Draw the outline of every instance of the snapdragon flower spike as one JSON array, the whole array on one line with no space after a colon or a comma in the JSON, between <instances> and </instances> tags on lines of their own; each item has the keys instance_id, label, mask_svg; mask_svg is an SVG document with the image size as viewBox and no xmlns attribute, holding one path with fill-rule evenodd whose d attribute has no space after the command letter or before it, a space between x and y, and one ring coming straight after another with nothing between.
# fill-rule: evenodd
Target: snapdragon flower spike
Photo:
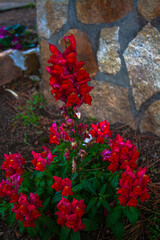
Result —
<instances>
[{"instance_id":1,"label":"snapdragon flower spike","mask_svg":"<svg viewBox=\"0 0 160 240\"><path fill-rule=\"evenodd\" d=\"M59 131L58 131L56 123L53 123L49 130L51 134L50 133L49 139L50 137L50 143L53 144L59 145L60 144L60 140L63 139L65 141L69 141L70 143L71 139L68 133L66 133L68 132L64 130L65 123L61 123L63 124L59 127Z\"/></svg>"},{"instance_id":2,"label":"snapdragon flower spike","mask_svg":"<svg viewBox=\"0 0 160 240\"><path fill-rule=\"evenodd\" d=\"M147 185L150 181L149 177L150 176L146 175L147 168L139 168L139 169L135 175L133 171L133 170L128 167L124 173L122 173L121 178L119 181L120 185L120 189L117 192L117 194L120 194L119 199L121 205L124 206L136 207L138 204L138 200L140 197L141 202L145 202L144 201L149 199L150 195L148 192Z\"/></svg>"},{"instance_id":3,"label":"snapdragon flower spike","mask_svg":"<svg viewBox=\"0 0 160 240\"><path fill-rule=\"evenodd\" d=\"M58 216L57 223L62 225L62 227L67 226L67 228L72 229L76 232L81 230L85 229L85 225L82 223L81 218L82 216L85 212L85 208L84 199L79 201L77 199L73 199L72 204L69 200L62 197L61 201L58 203L57 208L60 210L54 214L56 214Z\"/></svg>"},{"instance_id":4,"label":"snapdragon flower spike","mask_svg":"<svg viewBox=\"0 0 160 240\"><path fill-rule=\"evenodd\" d=\"M40 201L38 195L36 194L31 193L30 196L30 202L26 195L22 193L20 193L20 196L18 200L18 203L13 206L12 211L16 213L16 219L21 221L22 222L24 227L35 227L35 225L34 220L40 217L41 215L42 214L38 211L38 207L42 207L42 201Z\"/></svg>"},{"instance_id":5,"label":"snapdragon flower spike","mask_svg":"<svg viewBox=\"0 0 160 240\"><path fill-rule=\"evenodd\" d=\"M135 145L133 144L128 140L124 142L122 137L118 134L115 139L110 141L110 145L111 151L107 149L102 152L101 154L103 161L107 161L110 162L108 169L114 173L120 169L125 169L129 166L132 169L138 168L136 162L139 156L139 154L137 150Z\"/></svg>"},{"instance_id":6,"label":"snapdragon flower spike","mask_svg":"<svg viewBox=\"0 0 160 240\"><path fill-rule=\"evenodd\" d=\"M2 165L1 169L5 170L5 177L14 175L15 174L22 175L24 173L23 166L25 164L25 160L21 155L20 153L16 153L14 154L9 154L11 155L4 154L5 160L3 164Z\"/></svg>"},{"instance_id":7,"label":"snapdragon flower spike","mask_svg":"<svg viewBox=\"0 0 160 240\"><path fill-rule=\"evenodd\" d=\"M105 120L101 122L96 124L97 125L91 124L92 129L89 132L94 139L94 137L96 138L96 142L99 143L103 144L104 143L104 139L108 139L106 138L111 137L112 133L109 128L110 127L109 122L108 124L106 120Z\"/></svg>"},{"instance_id":8,"label":"snapdragon flower spike","mask_svg":"<svg viewBox=\"0 0 160 240\"><path fill-rule=\"evenodd\" d=\"M18 193L19 187L22 183L22 181L25 179L21 178L18 174L16 174L11 176L10 175L9 180L2 180L2 182L0 182L0 197L4 198L5 197L10 197L10 202L12 203L17 202L19 197Z\"/></svg>"},{"instance_id":9,"label":"snapdragon flower spike","mask_svg":"<svg viewBox=\"0 0 160 240\"><path fill-rule=\"evenodd\" d=\"M63 179L59 177L55 176L53 176L53 178L55 181L53 185L51 187L57 191L55 192L60 192L58 191L62 190L62 196L66 196L73 195L73 193L71 189L71 180L68 178L63 178Z\"/></svg>"},{"instance_id":10,"label":"snapdragon flower spike","mask_svg":"<svg viewBox=\"0 0 160 240\"><path fill-rule=\"evenodd\" d=\"M32 154L34 158L32 161L33 166L34 166L36 171L43 171L45 170L45 166L47 165L51 165L50 164L54 159L56 156L57 155L52 155L50 149L47 148L43 146L41 147L45 150L41 153L37 153L33 151L32 150Z\"/></svg>"},{"instance_id":11,"label":"snapdragon flower spike","mask_svg":"<svg viewBox=\"0 0 160 240\"><path fill-rule=\"evenodd\" d=\"M85 103L91 105L92 98L88 93L94 88L87 85L88 81L92 81L89 75L83 67L85 63L81 61L79 63L77 60L76 46L76 42L74 37L72 34L64 38L66 48L64 52L62 53L58 50L56 46L50 44L49 47L52 54L48 62L52 64L52 66L47 67L47 71L51 74L50 80L50 84L52 87L51 93L54 95L55 101L60 100L65 103L66 107L70 107L73 106L78 107Z\"/></svg>"}]
</instances>

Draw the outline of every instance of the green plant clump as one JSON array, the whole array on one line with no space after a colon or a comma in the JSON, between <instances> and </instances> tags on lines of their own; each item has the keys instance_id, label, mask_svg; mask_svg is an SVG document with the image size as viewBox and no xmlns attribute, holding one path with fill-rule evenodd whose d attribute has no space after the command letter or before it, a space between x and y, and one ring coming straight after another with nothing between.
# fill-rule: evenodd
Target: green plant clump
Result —
<instances>
[{"instance_id":1,"label":"green plant clump","mask_svg":"<svg viewBox=\"0 0 160 240\"><path fill-rule=\"evenodd\" d=\"M21 107L20 105L18 108L21 112L16 114L16 119L21 119L23 122L25 126L38 125L39 119L40 121L41 116L37 116L36 111L37 109L41 109L42 107L41 103L45 103L45 101L43 95L38 94L34 94L31 100L27 100L25 106Z\"/></svg>"}]
</instances>

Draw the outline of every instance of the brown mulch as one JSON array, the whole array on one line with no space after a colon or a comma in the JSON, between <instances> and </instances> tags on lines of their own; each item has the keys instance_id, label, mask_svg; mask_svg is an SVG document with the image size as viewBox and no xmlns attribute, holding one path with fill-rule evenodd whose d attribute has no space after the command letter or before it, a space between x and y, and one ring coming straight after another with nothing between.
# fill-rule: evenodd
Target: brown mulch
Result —
<instances>
[{"instance_id":1,"label":"brown mulch","mask_svg":"<svg viewBox=\"0 0 160 240\"><path fill-rule=\"evenodd\" d=\"M31 29L34 29L35 25L36 25L35 20L35 8L30 7L28 8L15 9L1 12L0 13L0 27L4 26L8 26L16 24L19 24L24 25Z\"/></svg>"}]
</instances>

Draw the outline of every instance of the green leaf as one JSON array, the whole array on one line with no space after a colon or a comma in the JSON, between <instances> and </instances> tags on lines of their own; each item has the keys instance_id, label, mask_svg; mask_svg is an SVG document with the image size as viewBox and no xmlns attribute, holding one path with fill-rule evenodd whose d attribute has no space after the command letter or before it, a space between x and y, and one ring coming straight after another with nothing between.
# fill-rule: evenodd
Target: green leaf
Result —
<instances>
[{"instance_id":1,"label":"green leaf","mask_svg":"<svg viewBox=\"0 0 160 240\"><path fill-rule=\"evenodd\" d=\"M44 230L46 229L43 229L43 236L42 234L43 240L47 240L50 239L52 233L47 230L49 229Z\"/></svg>"},{"instance_id":2,"label":"green leaf","mask_svg":"<svg viewBox=\"0 0 160 240\"><path fill-rule=\"evenodd\" d=\"M87 207L86 212L87 212L96 204L97 198L91 198L91 199L88 204Z\"/></svg>"},{"instance_id":3,"label":"green leaf","mask_svg":"<svg viewBox=\"0 0 160 240\"><path fill-rule=\"evenodd\" d=\"M11 208L7 215L7 221L11 227L14 222L16 217L15 218L15 214L12 210L11 212Z\"/></svg>"},{"instance_id":4,"label":"green leaf","mask_svg":"<svg viewBox=\"0 0 160 240\"><path fill-rule=\"evenodd\" d=\"M103 195L105 193L106 185L105 183L103 186L102 184L102 187L100 189L100 195Z\"/></svg>"},{"instance_id":5,"label":"green leaf","mask_svg":"<svg viewBox=\"0 0 160 240\"><path fill-rule=\"evenodd\" d=\"M6 210L4 206L3 205L0 209L0 212L2 216L3 221L4 219L5 214L5 210Z\"/></svg>"},{"instance_id":6,"label":"green leaf","mask_svg":"<svg viewBox=\"0 0 160 240\"><path fill-rule=\"evenodd\" d=\"M45 224L49 231L58 235L59 235L59 231L56 220L55 221L53 220L49 217L45 216L41 216L39 219L39 222L43 223L44 224Z\"/></svg>"},{"instance_id":7,"label":"green leaf","mask_svg":"<svg viewBox=\"0 0 160 240\"><path fill-rule=\"evenodd\" d=\"M53 179L51 179L47 181L47 186L48 184L47 189L48 192L51 196L53 193L53 189L51 187L53 183Z\"/></svg>"},{"instance_id":8,"label":"green leaf","mask_svg":"<svg viewBox=\"0 0 160 240\"><path fill-rule=\"evenodd\" d=\"M81 240L80 234L79 230L78 232L72 232L70 235L70 240Z\"/></svg>"},{"instance_id":9,"label":"green leaf","mask_svg":"<svg viewBox=\"0 0 160 240\"><path fill-rule=\"evenodd\" d=\"M66 226L62 228L60 234L60 236L59 240L68 240L69 232L70 234L70 228L69 230Z\"/></svg>"},{"instance_id":10,"label":"green leaf","mask_svg":"<svg viewBox=\"0 0 160 240\"><path fill-rule=\"evenodd\" d=\"M112 225L112 230L118 240L121 240L123 236L124 232L124 226L122 222L117 222L113 227Z\"/></svg>"},{"instance_id":11,"label":"green leaf","mask_svg":"<svg viewBox=\"0 0 160 240\"><path fill-rule=\"evenodd\" d=\"M51 198L49 197L44 200L42 206L43 204L43 211L46 209Z\"/></svg>"},{"instance_id":12,"label":"green leaf","mask_svg":"<svg viewBox=\"0 0 160 240\"><path fill-rule=\"evenodd\" d=\"M25 48L31 48L35 47L35 44L28 42L26 42L26 41L22 43L22 46Z\"/></svg>"},{"instance_id":13,"label":"green leaf","mask_svg":"<svg viewBox=\"0 0 160 240\"><path fill-rule=\"evenodd\" d=\"M28 234L32 237L35 237L37 233L38 232L34 229L36 228L28 227L27 226L27 230Z\"/></svg>"},{"instance_id":14,"label":"green leaf","mask_svg":"<svg viewBox=\"0 0 160 240\"><path fill-rule=\"evenodd\" d=\"M45 181L44 180L40 180L40 185L41 187L45 187Z\"/></svg>"},{"instance_id":15,"label":"green leaf","mask_svg":"<svg viewBox=\"0 0 160 240\"><path fill-rule=\"evenodd\" d=\"M103 199L102 203L105 209L110 213L111 212L111 208L108 202L104 199Z\"/></svg>"},{"instance_id":16,"label":"green leaf","mask_svg":"<svg viewBox=\"0 0 160 240\"><path fill-rule=\"evenodd\" d=\"M22 223L19 221L18 220L19 226L19 233L23 234L22 233L24 232L25 228L23 225L23 223Z\"/></svg>"},{"instance_id":17,"label":"green leaf","mask_svg":"<svg viewBox=\"0 0 160 240\"><path fill-rule=\"evenodd\" d=\"M75 185L73 188L72 186L72 191L75 192L81 191L83 189L83 185L82 184L79 184Z\"/></svg>"},{"instance_id":18,"label":"green leaf","mask_svg":"<svg viewBox=\"0 0 160 240\"><path fill-rule=\"evenodd\" d=\"M77 171L76 173L72 173L71 178L73 181L78 175Z\"/></svg>"},{"instance_id":19,"label":"green leaf","mask_svg":"<svg viewBox=\"0 0 160 240\"><path fill-rule=\"evenodd\" d=\"M37 194L39 195L44 194L44 189L41 187L39 187L36 191Z\"/></svg>"},{"instance_id":20,"label":"green leaf","mask_svg":"<svg viewBox=\"0 0 160 240\"><path fill-rule=\"evenodd\" d=\"M15 34L19 35L23 35L24 31L25 32L27 28L26 26L20 25L19 27L15 29Z\"/></svg>"},{"instance_id":21,"label":"green leaf","mask_svg":"<svg viewBox=\"0 0 160 240\"><path fill-rule=\"evenodd\" d=\"M61 192L57 192L59 193L56 193L52 199L52 204L56 202L59 202L60 201L62 197L62 193Z\"/></svg>"},{"instance_id":22,"label":"green leaf","mask_svg":"<svg viewBox=\"0 0 160 240\"><path fill-rule=\"evenodd\" d=\"M85 230L88 231L94 231L98 229L98 225L96 221L97 220L92 220L87 218L83 218L85 219L82 219L82 222L85 224L86 228Z\"/></svg>"},{"instance_id":23,"label":"green leaf","mask_svg":"<svg viewBox=\"0 0 160 240\"><path fill-rule=\"evenodd\" d=\"M6 30L11 31L15 30L21 25L19 24L14 24L16 25L12 25L8 27L5 27Z\"/></svg>"},{"instance_id":24,"label":"green leaf","mask_svg":"<svg viewBox=\"0 0 160 240\"><path fill-rule=\"evenodd\" d=\"M83 187L87 190L95 195L97 195L95 191L92 187L90 183L86 178L83 182Z\"/></svg>"},{"instance_id":25,"label":"green leaf","mask_svg":"<svg viewBox=\"0 0 160 240\"><path fill-rule=\"evenodd\" d=\"M139 214L138 213L138 209L133 207L127 207L124 209L124 213L128 218L129 220L132 225L135 225L138 219Z\"/></svg>"},{"instance_id":26,"label":"green leaf","mask_svg":"<svg viewBox=\"0 0 160 240\"><path fill-rule=\"evenodd\" d=\"M111 213L109 213L106 219L106 226L110 228L111 227L116 224L116 221L117 223L121 215L121 209L118 205L118 207L115 207L113 208Z\"/></svg>"},{"instance_id":27,"label":"green leaf","mask_svg":"<svg viewBox=\"0 0 160 240\"><path fill-rule=\"evenodd\" d=\"M8 49L11 45L11 43L12 37L10 36L5 36L4 38L0 38L0 44L4 46L4 47L8 47Z\"/></svg>"},{"instance_id":28,"label":"green leaf","mask_svg":"<svg viewBox=\"0 0 160 240\"><path fill-rule=\"evenodd\" d=\"M93 182L93 188L97 190L98 190L98 193L101 186L100 182L95 178Z\"/></svg>"}]
</instances>

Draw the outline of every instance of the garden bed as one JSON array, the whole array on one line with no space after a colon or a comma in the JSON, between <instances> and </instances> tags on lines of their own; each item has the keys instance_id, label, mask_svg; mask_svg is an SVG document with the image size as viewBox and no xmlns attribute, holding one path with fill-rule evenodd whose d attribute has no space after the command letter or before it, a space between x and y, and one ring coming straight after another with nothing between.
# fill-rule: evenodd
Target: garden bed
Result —
<instances>
[{"instance_id":1,"label":"garden bed","mask_svg":"<svg viewBox=\"0 0 160 240\"><path fill-rule=\"evenodd\" d=\"M27 78L22 78L7 85L6 88L11 90L17 94L19 98L17 98L9 92L5 91L5 88L0 87L0 117L1 115L0 124L1 143L0 150L0 166L4 160L3 153L7 154L11 153L20 152L27 161L26 165L27 169L32 169L32 165L31 162L33 157L31 151L41 152L41 146L44 145L50 147L49 140L49 127L54 122L61 124L63 120L58 111L58 110L51 106L46 104L39 93L39 81L33 81ZM159 210L159 194L160 186L159 181L160 163L159 159L160 153L160 140L157 136L137 133L127 126L119 123L110 126L114 137L117 133L124 137L125 140L129 139L132 143L136 144L140 153L139 166L147 166L149 175L152 181L150 185L151 197L147 203L140 206L140 209L143 210L140 215L140 219L137 223L135 227L131 228L130 224L126 224L126 234L124 239L158 239L159 229L158 230L159 222L158 218ZM13 227L9 227L5 221L1 221L0 232L2 240L6 240L11 238L14 240L19 239L23 240L32 239L24 235L19 235L16 222L14 223ZM91 233L82 233L83 240L92 239L114 239L110 232L107 232L105 226L105 222L102 222L101 230ZM31 121L27 118L28 108L31 108L34 100L35 102L33 114L37 117L35 122ZM83 117L82 121L86 122L88 120ZM133 238L135 234L137 238Z\"/></svg>"}]
</instances>

